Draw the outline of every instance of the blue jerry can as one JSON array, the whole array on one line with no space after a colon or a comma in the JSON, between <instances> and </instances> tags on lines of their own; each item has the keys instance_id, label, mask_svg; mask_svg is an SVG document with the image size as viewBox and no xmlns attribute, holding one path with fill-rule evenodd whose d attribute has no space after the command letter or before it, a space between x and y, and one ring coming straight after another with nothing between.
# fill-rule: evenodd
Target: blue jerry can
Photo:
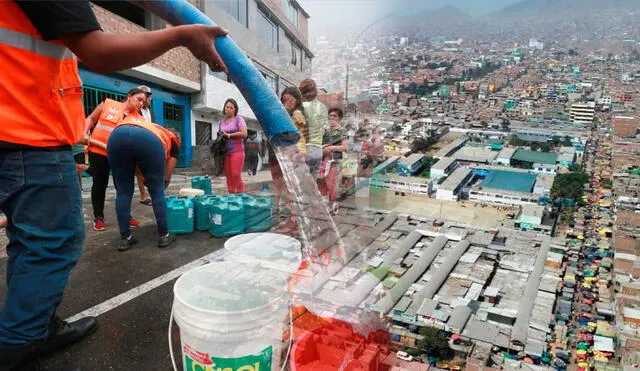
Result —
<instances>
[{"instance_id":1,"label":"blue jerry can","mask_svg":"<svg viewBox=\"0 0 640 371\"><path fill-rule=\"evenodd\" d=\"M193 233L194 229L194 206L192 198L183 196L171 196L166 200L167 212L167 219L169 232L179 234Z\"/></svg>"},{"instance_id":2,"label":"blue jerry can","mask_svg":"<svg viewBox=\"0 0 640 371\"><path fill-rule=\"evenodd\" d=\"M213 207L213 213L211 217L210 232L214 237L221 237L230 236L243 233L245 229L244 218L244 209L243 204L240 199L227 199L223 198L214 202Z\"/></svg>"},{"instance_id":3,"label":"blue jerry can","mask_svg":"<svg viewBox=\"0 0 640 371\"><path fill-rule=\"evenodd\" d=\"M214 193L212 192L211 179L207 176L195 176L197 177L192 177L191 182L192 188L197 189L203 190L205 193L205 195L211 195Z\"/></svg>"},{"instance_id":4,"label":"blue jerry can","mask_svg":"<svg viewBox=\"0 0 640 371\"><path fill-rule=\"evenodd\" d=\"M264 232L270 230L273 224L272 215L272 202L271 198L259 197L253 200L250 206L245 205L245 223L247 232Z\"/></svg>"},{"instance_id":5,"label":"blue jerry can","mask_svg":"<svg viewBox=\"0 0 640 371\"><path fill-rule=\"evenodd\" d=\"M199 231L204 231L209 230L210 226L211 216L213 213L213 208L214 202L220 199L220 197L215 195L201 195L195 197L194 203L195 211L195 229Z\"/></svg>"}]
</instances>

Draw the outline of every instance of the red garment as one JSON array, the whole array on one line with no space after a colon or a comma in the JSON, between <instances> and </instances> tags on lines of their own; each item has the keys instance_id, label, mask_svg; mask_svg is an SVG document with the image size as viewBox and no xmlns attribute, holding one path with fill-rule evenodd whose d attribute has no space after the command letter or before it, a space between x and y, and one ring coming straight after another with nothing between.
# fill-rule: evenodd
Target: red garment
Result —
<instances>
[{"instance_id":1,"label":"red garment","mask_svg":"<svg viewBox=\"0 0 640 371\"><path fill-rule=\"evenodd\" d=\"M337 197L337 172L338 170L337 163L333 162L330 166L329 172L325 175L324 173L326 170L328 158L326 156L322 162L318 176L318 188L320 192L323 196L328 196L330 202L336 201Z\"/></svg>"},{"instance_id":2,"label":"red garment","mask_svg":"<svg viewBox=\"0 0 640 371\"><path fill-rule=\"evenodd\" d=\"M243 181L241 175L244 164L245 158L245 154L242 150L237 152L229 153L225 154L224 169L226 178L228 193L233 194L240 193L244 193L244 186Z\"/></svg>"}]
</instances>

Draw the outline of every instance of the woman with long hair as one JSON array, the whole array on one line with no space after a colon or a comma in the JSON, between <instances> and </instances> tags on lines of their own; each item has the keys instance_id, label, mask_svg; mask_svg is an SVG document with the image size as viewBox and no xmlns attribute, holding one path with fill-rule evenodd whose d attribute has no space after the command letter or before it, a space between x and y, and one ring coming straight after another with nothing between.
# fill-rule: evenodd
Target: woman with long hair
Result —
<instances>
[{"instance_id":1,"label":"woman with long hair","mask_svg":"<svg viewBox=\"0 0 640 371\"><path fill-rule=\"evenodd\" d=\"M219 135L223 135L227 137L226 148L226 152L224 160L224 171L226 178L228 193L244 193L244 186L242 178L242 170L244 166L245 157L244 140L248 135L247 126L243 118L238 115L239 108L237 103L233 98L228 98L223 107L225 118L219 124Z\"/></svg>"},{"instance_id":2,"label":"woman with long hair","mask_svg":"<svg viewBox=\"0 0 640 371\"><path fill-rule=\"evenodd\" d=\"M107 156L107 144L112 131L124 120L133 120L144 121L144 117L139 112L146 99L146 92L138 88L134 88L129 91L126 98L123 102L117 102L108 98L102 103L85 119L85 133L91 132L90 136L85 135L84 139L87 145L90 166L87 171L93 178L91 193L91 199L94 215L94 223L93 228L98 231L105 231L104 211L105 197L111 168ZM134 228L139 226L139 222L130 217L129 226Z\"/></svg>"},{"instance_id":3,"label":"woman with long hair","mask_svg":"<svg viewBox=\"0 0 640 371\"><path fill-rule=\"evenodd\" d=\"M284 107L287 111L292 119L296 127L301 134L300 138L296 145L301 156L305 159L306 151L306 144L308 136L307 120L305 116L301 93L297 87L286 87L281 95L281 101ZM275 196L274 203L279 210L279 206L284 184L282 171L272 147L269 144L269 166L272 176L274 186ZM287 200L287 206L291 212L288 222L277 230L282 233L288 233L297 230L297 224L291 202Z\"/></svg>"}]
</instances>

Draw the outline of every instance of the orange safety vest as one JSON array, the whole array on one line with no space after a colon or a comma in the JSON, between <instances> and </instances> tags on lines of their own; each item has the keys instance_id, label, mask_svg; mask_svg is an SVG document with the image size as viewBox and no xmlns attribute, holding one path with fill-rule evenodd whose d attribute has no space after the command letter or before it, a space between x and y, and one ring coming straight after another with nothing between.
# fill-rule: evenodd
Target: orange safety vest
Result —
<instances>
[{"instance_id":1,"label":"orange safety vest","mask_svg":"<svg viewBox=\"0 0 640 371\"><path fill-rule=\"evenodd\" d=\"M112 131L124 120L124 104L107 98L102 104L102 111L98 120L98 121L91 132L91 140L95 142L99 142L106 146ZM89 151L103 156L107 156L107 151L93 144L89 144L87 148ZM140 121L144 121L144 117L138 112L134 112L126 116L126 120Z\"/></svg>"},{"instance_id":2,"label":"orange safety vest","mask_svg":"<svg viewBox=\"0 0 640 371\"><path fill-rule=\"evenodd\" d=\"M176 143L179 147L180 143L178 138L171 132L165 128L159 125L147 121L143 121L132 119L127 118L119 124L119 126L126 125L133 125L141 127L146 129L150 131L158 137L162 143L165 151L165 155L167 159L170 157L172 142Z\"/></svg>"},{"instance_id":3,"label":"orange safety vest","mask_svg":"<svg viewBox=\"0 0 640 371\"><path fill-rule=\"evenodd\" d=\"M92 130L90 138L91 138L92 142L98 142L106 146L110 135L113 130L117 126L124 120L124 104L107 98L103 103L102 112L96 124ZM100 147L92 143L88 147L89 151L100 155L107 156L106 151ZM142 121L145 119L137 112L133 112L127 116L126 120Z\"/></svg>"},{"instance_id":4,"label":"orange safety vest","mask_svg":"<svg viewBox=\"0 0 640 371\"><path fill-rule=\"evenodd\" d=\"M82 83L79 76L77 61L72 52L59 41L45 41L28 18L16 3L11 1L0 1L0 83L0 141L36 147L49 147L77 144L81 138L84 124L84 111L82 103Z\"/></svg>"}]
</instances>

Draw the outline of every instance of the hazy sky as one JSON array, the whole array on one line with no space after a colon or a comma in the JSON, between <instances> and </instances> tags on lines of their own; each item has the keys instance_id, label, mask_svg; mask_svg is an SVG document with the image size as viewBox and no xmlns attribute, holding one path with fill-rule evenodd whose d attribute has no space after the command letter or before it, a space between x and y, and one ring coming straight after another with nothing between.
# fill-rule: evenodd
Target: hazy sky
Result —
<instances>
[{"instance_id":1,"label":"hazy sky","mask_svg":"<svg viewBox=\"0 0 640 371\"><path fill-rule=\"evenodd\" d=\"M495 11L521 0L299 0L299 2L310 15L310 28L313 33L330 27L351 26L351 28L361 25L363 27L381 17L393 12L400 12L433 9L448 5L453 5L473 16L485 14Z\"/></svg>"}]
</instances>

